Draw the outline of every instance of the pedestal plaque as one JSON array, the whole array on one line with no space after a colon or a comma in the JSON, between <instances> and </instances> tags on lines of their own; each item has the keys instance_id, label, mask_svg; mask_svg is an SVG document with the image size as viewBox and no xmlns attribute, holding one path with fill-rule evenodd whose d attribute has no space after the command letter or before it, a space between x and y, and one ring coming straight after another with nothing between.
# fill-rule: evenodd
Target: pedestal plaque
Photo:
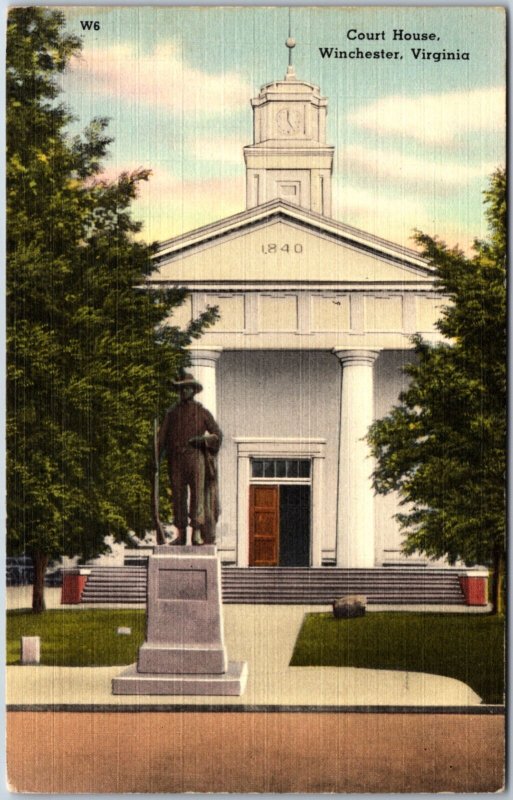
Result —
<instances>
[{"instance_id":1,"label":"pedestal plaque","mask_svg":"<svg viewBox=\"0 0 513 800\"><path fill-rule=\"evenodd\" d=\"M162 694L242 695L247 679L247 664L243 662L228 662L224 640L221 595L221 574L215 546L163 546L157 547L148 562L147 624L146 640L140 649L137 663L127 668L111 682L113 694Z\"/></svg>"}]
</instances>

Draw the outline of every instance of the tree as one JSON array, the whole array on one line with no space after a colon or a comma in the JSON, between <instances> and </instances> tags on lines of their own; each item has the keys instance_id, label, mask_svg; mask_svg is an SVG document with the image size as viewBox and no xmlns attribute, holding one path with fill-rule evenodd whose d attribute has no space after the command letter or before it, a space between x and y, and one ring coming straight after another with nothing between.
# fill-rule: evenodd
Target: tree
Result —
<instances>
[{"instance_id":1,"label":"tree","mask_svg":"<svg viewBox=\"0 0 513 800\"><path fill-rule=\"evenodd\" d=\"M447 300L436 327L444 337L443 343L431 345L418 334L413 339L416 360L405 368L411 382L389 415L373 424L368 437L376 464L373 479L377 493L398 492L404 512L396 515L405 534L404 551L409 554L418 551L433 557L447 557L451 564L460 559L469 564L481 563L492 567L492 599L494 612L500 608L501 580L505 559L506 377L506 174L499 168L493 175L485 195L485 210L490 232L489 240L474 242L474 255L468 259L458 247L450 248L442 241L418 232L415 237L435 272L436 288Z\"/></svg>"},{"instance_id":2,"label":"tree","mask_svg":"<svg viewBox=\"0 0 513 800\"><path fill-rule=\"evenodd\" d=\"M131 218L130 207L141 181L149 179L149 170L124 173L111 184L101 179L101 163L109 144L105 119L94 120L81 137L71 138L66 130L72 116L58 101L57 76L80 50L80 41L64 31L64 16L58 11L35 7L14 9L9 12L7 46L7 380L8 552L30 554L34 563L33 611L44 609L44 577L48 561L63 555L90 558L106 550L105 537L111 533L120 542L151 527L150 474L152 420L162 414L172 394L171 382L186 362L185 346L216 318L215 308L207 311L184 332L168 323L174 308L184 301L185 290L151 291L143 285L153 268L152 259L156 247L134 239L141 226Z\"/></svg>"}]
</instances>

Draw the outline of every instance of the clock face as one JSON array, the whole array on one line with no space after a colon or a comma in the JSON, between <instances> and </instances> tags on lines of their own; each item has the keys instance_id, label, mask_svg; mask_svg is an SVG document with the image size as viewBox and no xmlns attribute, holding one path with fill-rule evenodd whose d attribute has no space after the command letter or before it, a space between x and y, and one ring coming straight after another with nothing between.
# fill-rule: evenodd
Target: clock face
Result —
<instances>
[{"instance_id":1,"label":"clock face","mask_svg":"<svg viewBox=\"0 0 513 800\"><path fill-rule=\"evenodd\" d=\"M299 132L301 128L302 116L300 111L292 109L285 109L280 110L277 114L277 125L279 132L288 135L292 135Z\"/></svg>"}]
</instances>

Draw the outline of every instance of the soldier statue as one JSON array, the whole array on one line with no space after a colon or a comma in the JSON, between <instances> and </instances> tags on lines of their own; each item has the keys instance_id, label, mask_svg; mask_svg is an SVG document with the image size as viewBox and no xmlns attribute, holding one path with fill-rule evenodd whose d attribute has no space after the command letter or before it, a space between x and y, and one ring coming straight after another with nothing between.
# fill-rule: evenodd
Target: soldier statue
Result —
<instances>
[{"instance_id":1,"label":"soldier statue","mask_svg":"<svg viewBox=\"0 0 513 800\"><path fill-rule=\"evenodd\" d=\"M158 436L158 459L166 452L174 513L174 524L177 529L177 535L171 545L185 545L188 520L192 528L192 545L215 544L216 526L220 511L218 495L217 466L217 456L222 440L222 434L211 413L192 398L204 388L188 372L172 384L179 390L180 400L167 411Z\"/></svg>"}]
</instances>

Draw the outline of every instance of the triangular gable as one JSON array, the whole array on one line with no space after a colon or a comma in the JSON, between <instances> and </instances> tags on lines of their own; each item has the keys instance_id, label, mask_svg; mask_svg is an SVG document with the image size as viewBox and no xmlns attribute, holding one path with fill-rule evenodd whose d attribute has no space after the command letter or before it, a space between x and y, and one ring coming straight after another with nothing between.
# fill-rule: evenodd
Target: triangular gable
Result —
<instances>
[{"instance_id":1,"label":"triangular gable","mask_svg":"<svg viewBox=\"0 0 513 800\"><path fill-rule=\"evenodd\" d=\"M163 243L157 256L158 271L149 278L153 282L171 282L186 285L216 283L241 283L297 282L304 283L377 283L432 282L432 271L424 260L415 252L349 227L335 221L280 201L272 202L209 225Z\"/></svg>"}]
</instances>

